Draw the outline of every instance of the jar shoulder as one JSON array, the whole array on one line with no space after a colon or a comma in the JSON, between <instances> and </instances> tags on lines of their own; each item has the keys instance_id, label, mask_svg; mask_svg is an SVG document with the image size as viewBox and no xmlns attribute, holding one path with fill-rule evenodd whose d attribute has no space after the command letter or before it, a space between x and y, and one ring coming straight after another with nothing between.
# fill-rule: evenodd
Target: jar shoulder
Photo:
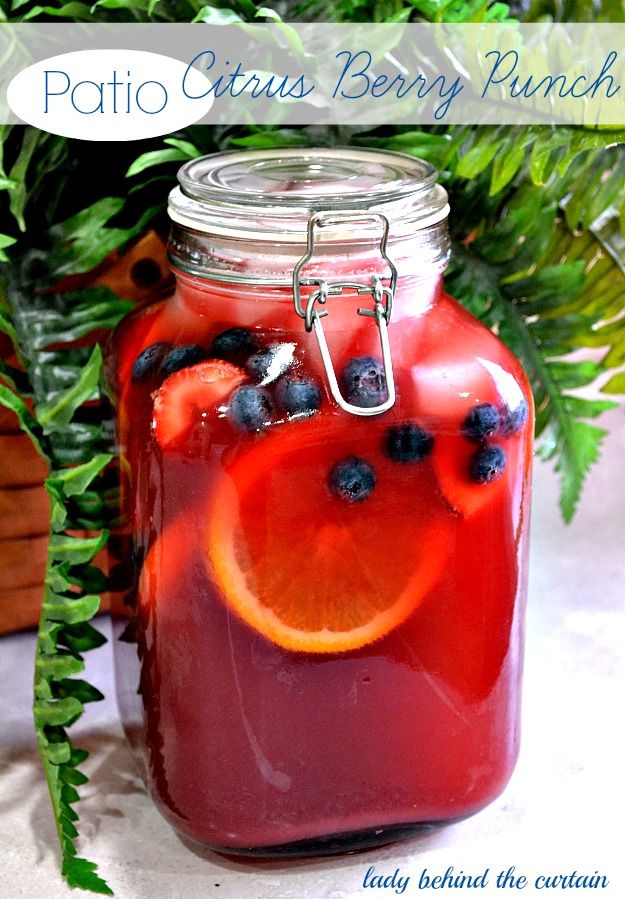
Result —
<instances>
[{"instance_id":1,"label":"jar shoulder","mask_svg":"<svg viewBox=\"0 0 625 899\"><path fill-rule=\"evenodd\" d=\"M480 352L493 356L493 360L508 366L511 370L523 372L521 364L510 348L488 327L465 308L450 294L444 293L440 302L441 323L443 327L449 326L455 334L455 347L464 342L468 348L472 342L479 343Z\"/></svg>"},{"instance_id":2,"label":"jar shoulder","mask_svg":"<svg viewBox=\"0 0 625 899\"><path fill-rule=\"evenodd\" d=\"M448 361L450 369L462 365L465 375L481 378L485 366L495 378L497 370L505 373L509 378L513 378L526 397L531 397L531 388L526 374L520 361L509 347L490 329L466 309L451 295L443 293L436 309L436 314L432 317L425 349L426 357L433 360Z\"/></svg>"},{"instance_id":3,"label":"jar shoulder","mask_svg":"<svg viewBox=\"0 0 625 899\"><path fill-rule=\"evenodd\" d=\"M533 406L531 387L521 364L512 351L489 329L447 294L443 294L426 316L422 326L410 369L410 383L404 386L416 396L417 407L425 419L455 430L464 420L472 407L483 404L492 404L498 408L516 409L525 405L531 419Z\"/></svg>"},{"instance_id":4,"label":"jar shoulder","mask_svg":"<svg viewBox=\"0 0 625 899\"><path fill-rule=\"evenodd\" d=\"M442 292L428 311L423 314L397 321L390 331L399 382L408 395L413 395L416 389L423 412L433 419L455 417L464 414L469 406L484 402L505 402L515 408L522 397L531 408L531 389L522 366L513 353L498 337L447 293ZM107 356L107 375L113 390L129 380L134 365L141 352L156 343L209 345L217 330L235 325L251 326L252 322L239 313L244 304L228 309L231 314L227 321L218 319L224 305L216 305L208 315L182 307L177 293L166 298L136 309L125 318L114 333ZM267 312L271 304L267 304L262 321L269 333L277 334L284 322L284 308L274 308L267 321ZM348 353L352 338L346 331L344 337L334 336L334 343L339 343L339 358ZM316 360L315 347L307 348L310 365ZM372 336L370 350L375 352L375 340Z\"/></svg>"}]
</instances>

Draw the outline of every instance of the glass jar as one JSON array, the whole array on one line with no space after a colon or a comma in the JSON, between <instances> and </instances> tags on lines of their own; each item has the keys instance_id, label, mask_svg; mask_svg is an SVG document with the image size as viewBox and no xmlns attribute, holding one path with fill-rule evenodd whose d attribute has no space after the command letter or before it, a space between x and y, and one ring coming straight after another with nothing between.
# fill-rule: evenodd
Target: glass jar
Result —
<instances>
[{"instance_id":1,"label":"glass jar","mask_svg":"<svg viewBox=\"0 0 625 899\"><path fill-rule=\"evenodd\" d=\"M399 154L351 149L293 149L216 154L183 166L168 202L172 226L169 254L177 285L174 296L132 313L116 331L107 362L117 422L134 589L117 612L116 658L120 701L126 728L141 758L148 789L165 817L179 833L219 851L255 855L328 853L381 844L423 828L464 818L494 800L510 778L517 754L533 411L527 379L510 350L443 291L442 276L448 257L447 198L428 163Z\"/></svg>"}]
</instances>

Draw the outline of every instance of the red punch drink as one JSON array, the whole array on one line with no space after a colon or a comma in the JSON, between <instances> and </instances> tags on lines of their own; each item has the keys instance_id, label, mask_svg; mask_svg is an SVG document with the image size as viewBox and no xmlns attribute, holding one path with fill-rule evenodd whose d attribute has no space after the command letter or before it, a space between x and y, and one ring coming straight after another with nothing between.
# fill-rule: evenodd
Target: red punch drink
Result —
<instances>
[{"instance_id":1,"label":"red punch drink","mask_svg":"<svg viewBox=\"0 0 625 899\"><path fill-rule=\"evenodd\" d=\"M373 845L472 814L493 800L506 785L517 755L533 414L531 396L522 369L505 345L443 292L442 275L448 256L446 196L427 163L400 155L356 150L290 150L222 154L189 162L170 198L170 255L177 286L172 298L131 314L114 336L107 368L117 405L121 467L135 587L119 611L116 650L120 701L128 733L141 756L148 788L165 817L181 834L223 852L262 855L329 853Z\"/></svg>"}]
</instances>

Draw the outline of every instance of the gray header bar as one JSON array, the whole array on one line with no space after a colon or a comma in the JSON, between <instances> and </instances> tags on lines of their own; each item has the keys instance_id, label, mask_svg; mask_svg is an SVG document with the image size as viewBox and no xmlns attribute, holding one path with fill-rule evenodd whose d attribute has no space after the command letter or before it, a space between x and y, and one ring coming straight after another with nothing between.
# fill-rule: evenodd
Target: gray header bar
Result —
<instances>
[{"instance_id":1,"label":"gray header bar","mask_svg":"<svg viewBox=\"0 0 625 899\"><path fill-rule=\"evenodd\" d=\"M127 127L131 137L159 135L196 121L213 124L329 125L492 124L563 124L625 126L625 25L582 24L524 25L242 24L223 25L0 24L0 123L29 122L48 131L93 139L108 139L87 134L97 122L103 135Z\"/></svg>"}]
</instances>

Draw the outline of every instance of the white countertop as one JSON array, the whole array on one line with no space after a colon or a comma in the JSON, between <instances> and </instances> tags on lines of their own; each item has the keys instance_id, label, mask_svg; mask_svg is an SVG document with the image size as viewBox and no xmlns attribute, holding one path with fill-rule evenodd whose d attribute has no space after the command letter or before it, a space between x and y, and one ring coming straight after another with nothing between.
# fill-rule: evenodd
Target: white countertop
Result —
<instances>
[{"instance_id":1,"label":"white countertop","mask_svg":"<svg viewBox=\"0 0 625 899\"><path fill-rule=\"evenodd\" d=\"M91 778L79 807L84 841L80 853L99 863L99 869L120 899L346 899L396 896L395 889L363 886L366 870L373 865L377 874L410 877L403 896L432 895L432 889L419 889L420 873L443 874L452 865L457 873L480 875L488 867L487 886L480 889L437 889L433 895L532 896L569 895L562 887L537 889L534 880L541 875L601 874L610 880L606 888L573 890L576 897L599 894L613 899L625 898L625 853L623 847L625 792L624 676L622 660L625 642L625 412L619 408L602 419L612 432L605 448L606 459L594 470L574 525L567 528L559 520L556 477L544 463L536 464L522 746L519 763L508 789L490 807L471 819L390 847L339 858L302 861L249 863L227 860L207 851L203 858L186 848L162 819L142 789L118 722L111 679L110 644L88 655L88 676L109 698L92 706L71 733L92 754L86 766ZM0 639L0 898L53 899L82 895L67 888L58 873L57 838L35 745L30 712L34 633ZM526 888L496 887L497 874L511 867L529 879ZM109 621L100 619L100 627L109 633Z\"/></svg>"}]
</instances>

